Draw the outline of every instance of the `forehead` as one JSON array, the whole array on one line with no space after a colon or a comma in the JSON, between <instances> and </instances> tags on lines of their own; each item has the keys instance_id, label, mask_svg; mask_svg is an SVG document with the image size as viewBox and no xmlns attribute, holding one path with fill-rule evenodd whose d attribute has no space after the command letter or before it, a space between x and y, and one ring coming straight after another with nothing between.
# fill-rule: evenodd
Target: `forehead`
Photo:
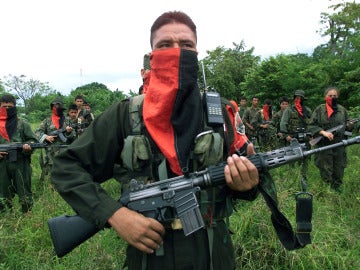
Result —
<instances>
[{"instance_id":1,"label":"forehead","mask_svg":"<svg viewBox=\"0 0 360 270\"><path fill-rule=\"evenodd\" d=\"M0 102L0 106L14 106L14 103L10 102Z\"/></svg>"},{"instance_id":2,"label":"forehead","mask_svg":"<svg viewBox=\"0 0 360 270\"><path fill-rule=\"evenodd\" d=\"M186 25L181 23L174 22L172 23L166 24L164 25L154 32L153 39L153 44L155 44L161 40L170 40L174 39L185 40L192 40L196 45L196 37L192 30Z\"/></svg>"},{"instance_id":3,"label":"forehead","mask_svg":"<svg viewBox=\"0 0 360 270\"><path fill-rule=\"evenodd\" d=\"M334 89L330 90L329 90L326 95L336 95L339 93Z\"/></svg>"}]
</instances>

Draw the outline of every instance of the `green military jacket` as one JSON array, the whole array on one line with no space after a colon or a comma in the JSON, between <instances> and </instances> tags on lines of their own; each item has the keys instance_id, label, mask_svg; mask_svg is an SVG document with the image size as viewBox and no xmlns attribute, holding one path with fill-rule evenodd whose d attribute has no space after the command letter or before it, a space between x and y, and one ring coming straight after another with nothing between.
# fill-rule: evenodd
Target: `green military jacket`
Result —
<instances>
[{"instance_id":1,"label":"green military jacket","mask_svg":"<svg viewBox=\"0 0 360 270\"><path fill-rule=\"evenodd\" d=\"M329 119L327 114L326 105L321 103L314 111L311 117L308 128L309 132L316 137L321 130L327 130L342 124L345 126L342 129L338 130L334 133L334 140L331 142L327 140L321 140L319 145L326 144L335 143L341 141L344 137L344 133L346 129L346 122L348 119L348 112L343 106L338 104L338 111L333 114Z\"/></svg>"},{"instance_id":2,"label":"green military jacket","mask_svg":"<svg viewBox=\"0 0 360 270\"><path fill-rule=\"evenodd\" d=\"M130 170L131 164L136 165L131 169L135 176L137 172L142 173L148 166L148 158L143 152L135 153L127 153L130 158L129 162L125 161L124 151L126 140L132 132L129 114L129 100L125 100L112 105L104 112L96 118L88 128L85 135L80 137L76 140L66 149L58 154L55 159L52 171L52 182L63 198L85 219L96 225L97 227L102 228L106 225L107 221L121 205L117 199L110 196L107 193L99 184L110 179L114 176L114 165L118 165L122 169ZM253 199L257 194L257 190L236 194L237 198L248 199ZM133 141L135 146L141 138L137 136L137 140ZM63 175L63 167L66 167L66 176ZM135 159L139 159L143 162L131 162ZM227 159L221 155L221 159Z\"/></svg>"},{"instance_id":3,"label":"green military jacket","mask_svg":"<svg viewBox=\"0 0 360 270\"><path fill-rule=\"evenodd\" d=\"M245 130L247 135L250 136L256 136L256 129L252 130L248 128L247 124L250 124L250 126L253 119L256 115L256 113L261 109L257 108L250 107L245 110L242 120L245 126Z\"/></svg>"},{"instance_id":4,"label":"green military jacket","mask_svg":"<svg viewBox=\"0 0 360 270\"><path fill-rule=\"evenodd\" d=\"M35 134L38 138L39 142L41 143L45 142L45 138L52 132L57 130L50 117L45 119L44 119L38 128L36 129ZM74 129L73 131L69 133L65 131L63 133L67 140L67 143L71 143L76 137L76 133ZM56 140L55 140L53 144L56 145L63 144L65 143L60 140L59 135ZM65 129L67 124L67 122L65 119L63 126L59 128L61 129Z\"/></svg>"},{"instance_id":5,"label":"green military jacket","mask_svg":"<svg viewBox=\"0 0 360 270\"><path fill-rule=\"evenodd\" d=\"M38 140L36 136L32 130L30 125L25 119L19 118L18 117L18 121L17 128L11 139L10 143L34 143L38 142ZM9 142L2 137L0 135L0 144L8 144Z\"/></svg>"},{"instance_id":6,"label":"green military jacket","mask_svg":"<svg viewBox=\"0 0 360 270\"><path fill-rule=\"evenodd\" d=\"M2 137L0 135L0 144L19 143L34 143L38 142L38 140L36 136L32 130L30 125L25 119L19 118L18 117L18 121L17 128L10 141L11 142L9 142Z\"/></svg>"},{"instance_id":7,"label":"green military jacket","mask_svg":"<svg viewBox=\"0 0 360 270\"><path fill-rule=\"evenodd\" d=\"M301 128L303 130L300 132L305 132L307 131L307 127L310 120L311 114L312 113L310 108L306 106L305 107L306 112L305 113L305 117L301 117L297 111L294 105L290 106L284 110L280 123L280 131L283 135L283 138L286 138L287 136L296 137Z\"/></svg>"}]
</instances>

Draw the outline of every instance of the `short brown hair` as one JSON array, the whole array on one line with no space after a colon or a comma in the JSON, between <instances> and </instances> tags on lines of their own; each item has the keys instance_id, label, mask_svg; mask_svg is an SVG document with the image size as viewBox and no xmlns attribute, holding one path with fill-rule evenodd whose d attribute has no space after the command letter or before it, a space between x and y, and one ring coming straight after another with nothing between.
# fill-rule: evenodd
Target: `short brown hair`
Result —
<instances>
[{"instance_id":1,"label":"short brown hair","mask_svg":"<svg viewBox=\"0 0 360 270\"><path fill-rule=\"evenodd\" d=\"M196 39L197 37L196 26L192 20L186 13L179 11L170 11L164 13L157 18L153 24L151 28L150 43L152 48L153 44L153 36L155 31L156 31L163 26L172 23L181 23L187 25L192 31L195 35Z\"/></svg>"}]
</instances>

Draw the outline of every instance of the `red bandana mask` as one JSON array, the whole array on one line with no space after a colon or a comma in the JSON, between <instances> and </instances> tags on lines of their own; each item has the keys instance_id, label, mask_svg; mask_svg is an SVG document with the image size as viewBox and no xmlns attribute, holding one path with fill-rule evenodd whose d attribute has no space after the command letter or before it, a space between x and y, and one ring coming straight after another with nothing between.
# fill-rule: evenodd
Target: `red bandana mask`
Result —
<instances>
[{"instance_id":1,"label":"red bandana mask","mask_svg":"<svg viewBox=\"0 0 360 270\"><path fill-rule=\"evenodd\" d=\"M330 117L334 114L337 109L336 99L330 97L326 97L326 107L328 119L330 119Z\"/></svg>"},{"instance_id":2,"label":"red bandana mask","mask_svg":"<svg viewBox=\"0 0 360 270\"><path fill-rule=\"evenodd\" d=\"M16 130L18 121L16 107L11 108L7 109L3 107L0 107L0 136L2 137L9 142L10 142L11 139Z\"/></svg>"},{"instance_id":3,"label":"red bandana mask","mask_svg":"<svg viewBox=\"0 0 360 270\"><path fill-rule=\"evenodd\" d=\"M194 139L201 129L202 116L201 99L200 92L197 85L197 78L198 66L197 53L193 51L176 48L153 51L150 57L151 68L149 84L144 98L143 109L143 116L145 125L149 133L154 141L166 158L172 171L178 175L182 175L188 167L190 152Z\"/></svg>"},{"instance_id":4,"label":"red bandana mask","mask_svg":"<svg viewBox=\"0 0 360 270\"><path fill-rule=\"evenodd\" d=\"M65 119L65 117L63 113L64 109L62 108L56 108L54 105L52 108L52 112L51 119L53 124L56 128L57 129L61 128L63 126Z\"/></svg>"},{"instance_id":5,"label":"red bandana mask","mask_svg":"<svg viewBox=\"0 0 360 270\"><path fill-rule=\"evenodd\" d=\"M271 106L267 105L263 105L263 111L264 119L265 121L269 121L270 119L270 110Z\"/></svg>"},{"instance_id":6,"label":"red bandana mask","mask_svg":"<svg viewBox=\"0 0 360 270\"><path fill-rule=\"evenodd\" d=\"M303 113L302 102L301 97L296 97L295 100L295 107L301 117L303 117Z\"/></svg>"}]
</instances>

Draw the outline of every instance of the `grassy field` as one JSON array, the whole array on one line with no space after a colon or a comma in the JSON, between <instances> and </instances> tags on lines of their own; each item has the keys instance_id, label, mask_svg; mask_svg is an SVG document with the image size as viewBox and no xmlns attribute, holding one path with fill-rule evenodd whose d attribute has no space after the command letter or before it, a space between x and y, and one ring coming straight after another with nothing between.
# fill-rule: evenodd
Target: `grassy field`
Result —
<instances>
[{"instance_id":1,"label":"grassy field","mask_svg":"<svg viewBox=\"0 0 360 270\"><path fill-rule=\"evenodd\" d=\"M303 249L292 251L286 251L278 240L270 220L270 212L261 196L253 202L239 202L236 213L231 217L230 229L234 232L233 237L236 249L237 259L237 269L335 269L360 269L360 194L359 189L360 145L348 146L348 156L349 164L346 170L342 194L335 192L321 182L318 171L311 160L308 175L308 191L314 194L314 202L312 244ZM21 214L18 202L14 211L0 214L0 270L29 269L55 270L72 269L121 269L124 261L125 253L125 243L110 229L103 230L62 258L57 258L54 252L47 225L47 219L61 215L74 213L71 209L61 198L53 188L48 178L43 182L39 182L40 170L38 163L39 149L33 154L33 188L35 203L32 212L25 215ZM270 171L277 185L280 208L288 218L295 227L295 203L294 194L300 190L300 171L298 166L291 168L287 165ZM104 186L114 198L118 197L119 185L115 180L109 180Z\"/></svg>"}]
</instances>

